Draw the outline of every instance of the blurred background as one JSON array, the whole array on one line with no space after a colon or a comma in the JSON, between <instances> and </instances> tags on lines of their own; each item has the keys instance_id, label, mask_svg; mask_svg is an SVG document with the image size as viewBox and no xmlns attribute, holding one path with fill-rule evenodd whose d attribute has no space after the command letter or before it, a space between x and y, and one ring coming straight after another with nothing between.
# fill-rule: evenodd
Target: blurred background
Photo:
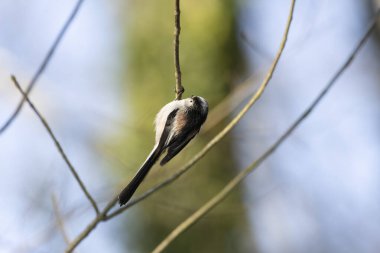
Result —
<instances>
[{"instance_id":1,"label":"blurred background","mask_svg":"<svg viewBox=\"0 0 380 253\"><path fill-rule=\"evenodd\" d=\"M166 252L259 252L266 253L289 252L377 252L380 247L380 51L379 30L375 31L356 59L321 104L296 132L274 154L219 206L169 246ZM112 1L92 0L84 3L43 75L32 92L31 98L49 122L69 157L91 193L102 208L130 180L153 146L154 138L152 122L160 107L174 98L173 33L173 1ZM287 46L272 80L262 98L235 129L189 172L174 183L121 215L99 226L78 248L76 252L149 252L177 225L213 196L235 175L261 154L292 123L328 81L345 60L365 30L379 3L371 0L304 0L297 3ZM74 239L92 219L94 213L42 125L27 105L18 118L0 137L0 252L63 252L66 246L57 222L58 209L69 238ZM278 49L291 1L234 0L203 0L199 1L182 1L180 58L186 97L194 94L206 97L212 110L232 92L243 87L246 95L252 93L262 80ZM22 85L26 87L75 4L75 0L33 0L1 0L0 8L0 125L4 123L21 97L11 82L9 74L15 74ZM163 168L156 166L135 195L140 194L173 173L207 143L233 117L233 113L213 127L211 117L200 135L177 157ZM237 95L231 105L246 98ZM248 82L242 82L250 75L255 77Z\"/></svg>"}]
</instances>

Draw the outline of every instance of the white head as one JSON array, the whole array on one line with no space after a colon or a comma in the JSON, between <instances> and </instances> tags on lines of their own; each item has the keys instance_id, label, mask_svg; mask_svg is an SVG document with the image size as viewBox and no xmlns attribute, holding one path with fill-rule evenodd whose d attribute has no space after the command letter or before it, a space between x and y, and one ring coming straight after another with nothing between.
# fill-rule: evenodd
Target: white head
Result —
<instances>
[{"instance_id":1,"label":"white head","mask_svg":"<svg viewBox=\"0 0 380 253\"><path fill-rule=\"evenodd\" d=\"M207 101L203 98L199 96L192 96L189 98L183 99L183 100L185 107L193 109L194 108L202 110L205 113L207 113L208 109L208 105Z\"/></svg>"}]
</instances>

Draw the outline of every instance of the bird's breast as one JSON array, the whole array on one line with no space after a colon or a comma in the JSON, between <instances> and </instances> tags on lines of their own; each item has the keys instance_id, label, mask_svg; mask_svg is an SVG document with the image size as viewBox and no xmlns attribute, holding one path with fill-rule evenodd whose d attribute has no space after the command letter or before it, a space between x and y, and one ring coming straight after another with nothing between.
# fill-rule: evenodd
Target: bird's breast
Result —
<instances>
[{"instance_id":1,"label":"bird's breast","mask_svg":"<svg viewBox=\"0 0 380 253\"><path fill-rule=\"evenodd\" d=\"M179 134L185 128L187 124L189 119L188 120L188 116L186 112L187 111L181 110L180 109L177 113L177 114L173 123L173 128L172 128L174 136Z\"/></svg>"}]
</instances>

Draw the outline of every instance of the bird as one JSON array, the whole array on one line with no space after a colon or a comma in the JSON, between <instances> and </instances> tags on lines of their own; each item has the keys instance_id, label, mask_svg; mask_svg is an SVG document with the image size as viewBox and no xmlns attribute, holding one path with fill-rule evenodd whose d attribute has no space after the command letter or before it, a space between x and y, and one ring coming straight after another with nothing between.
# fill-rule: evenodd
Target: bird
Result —
<instances>
[{"instance_id":1,"label":"bird","mask_svg":"<svg viewBox=\"0 0 380 253\"><path fill-rule=\"evenodd\" d=\"M167 153L160 162L160 165L163 166L179 153L199 132L201 127L207 119L208 111L208 103L203 97L197 96L191 96L191 97L179 100L175 100L165 105L157 114L155 118L155 144L152 150L142 165L128 185L120 192L118 198L120 206L124 205L129 201L152 167L155 164L162 154Z\"/></svg>"}]
</instances>

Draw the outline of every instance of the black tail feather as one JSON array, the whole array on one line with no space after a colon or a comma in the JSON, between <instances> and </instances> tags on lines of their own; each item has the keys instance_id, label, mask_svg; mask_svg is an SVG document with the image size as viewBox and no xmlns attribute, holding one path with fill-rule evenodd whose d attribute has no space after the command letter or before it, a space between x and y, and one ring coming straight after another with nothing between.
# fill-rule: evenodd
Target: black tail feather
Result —
<instances>
[{"instance_id":1,"label":"black tail feather","mask_svg":"<svg viewBox=\"0 0 380 253\"><path fill-rule=\"evenodd\" d=\"M119 195L119 202L120 206L125 205L131 198L151 168L155 163L159 157L161 152L160 152L159 148L156 148L138 171L137 173L130 182L121 192Z\"/></svg>"}]
</instances>

